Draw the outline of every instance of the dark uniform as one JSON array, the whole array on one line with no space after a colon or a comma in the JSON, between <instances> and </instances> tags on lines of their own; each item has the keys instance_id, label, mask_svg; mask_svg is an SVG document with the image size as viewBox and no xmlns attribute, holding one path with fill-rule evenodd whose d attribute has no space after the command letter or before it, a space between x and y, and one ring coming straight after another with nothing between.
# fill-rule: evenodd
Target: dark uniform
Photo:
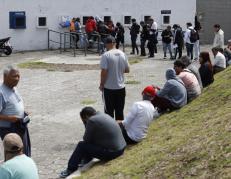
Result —
<instances>
[{"instance_id":1,"label":"dark uniform","mask_svg":"<svg viewBox=\"0 0 231 179\"><path fill-rule=\"evenodd\" d=\"M135 54L135 48L137 53L138 54L139 54L139 50L137 44L136 45L137 37L138 35L140 30L140 26L135 22L131 27L130 31L132 46L132 50L131 54Z\"/></svg>"},{"instance_id":2,"label":"dark uniform","mask_svg":"<svg viewBox=\"0 0 231 179\"><path fill-rule=\"evenodd\" d=\"M116 26L115 30L116 36L116 48L119 49L120 42L122 44L124 44L124 35L125 31L123 26L119 23L117 23Z\"/></svg>"},{"instance_id":3,"label":"dark uniform","mask_svg":"<svg viewBox=\"0 0 231 179\"><path fill-rule=\"evenodd\" d=\"M145 47L146 42L149 38L149 34L148 25L146 24L145 23L142 27L141 36L140 34L141 48L140 46L141 50L141 56L146 56Z\"/></svg>"}]
</instances>

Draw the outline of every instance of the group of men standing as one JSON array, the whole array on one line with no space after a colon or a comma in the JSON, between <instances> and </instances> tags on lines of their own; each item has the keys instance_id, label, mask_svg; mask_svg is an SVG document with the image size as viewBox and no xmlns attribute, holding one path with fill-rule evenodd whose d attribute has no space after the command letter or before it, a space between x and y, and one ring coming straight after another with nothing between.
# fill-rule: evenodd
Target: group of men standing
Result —
<instances>
[{"instance_id":1,"label":"group of men standing","mask_svg":"<svg viewBox=\"0 0 231 179\"><path fill-rule=\"evenodd\" d=\"M138 56L139 52L139 51L136 41L137 43L137 38L139 33L140 33L141 53L140 55L142 56L146 56L145 45L146 47L146 43L148 40L147 46L149 50L149 57L151 58L155 56L154 53L157 53L157 47L158 39L157 41L158 31L158 26L154 19L150 18L146 23L143 21L140 22L140 26L136 21L136 19L132 19L132 25L130 29L131 40L132 44L132 50L131 54L135 54L135 49ZM140 27L141 25L141 29Z\"/></svg>"}]
</instances>

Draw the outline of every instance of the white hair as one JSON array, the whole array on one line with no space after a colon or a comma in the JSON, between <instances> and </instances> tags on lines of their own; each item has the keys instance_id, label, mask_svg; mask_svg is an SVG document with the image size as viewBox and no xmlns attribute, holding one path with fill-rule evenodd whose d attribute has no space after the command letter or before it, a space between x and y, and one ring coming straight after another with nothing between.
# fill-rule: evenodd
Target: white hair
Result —
<instances>
[{"instance_id":1,"label":"white hair","mask_svg":"<svg viewBox=\"0 0 231 179\"><path fill-rule=\"evenodd\" d=\"M18 71L18 70L15 66L11 65L8 65L8 66L4 68L3 73L4 75L8 75L12 70L14 71Z\"/></svg>"}]
</instances>

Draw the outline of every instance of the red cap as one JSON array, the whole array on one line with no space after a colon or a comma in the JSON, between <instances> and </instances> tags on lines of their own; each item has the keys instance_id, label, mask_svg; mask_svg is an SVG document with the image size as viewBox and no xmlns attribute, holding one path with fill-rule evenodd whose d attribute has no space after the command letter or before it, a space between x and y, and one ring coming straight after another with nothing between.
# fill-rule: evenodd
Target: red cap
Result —
<instances>
[{"instance_id":1,"label":"red cap","mask_svg":"<svg viewBox=\"0 0 231 179\"><path fill-rule=\"evenodd\" d=\"M156 89L152 86L148 86L146 87L145 87L142 93L143 94L145 94L152 97L156 96Z\"/></svg>"}]
</instances>

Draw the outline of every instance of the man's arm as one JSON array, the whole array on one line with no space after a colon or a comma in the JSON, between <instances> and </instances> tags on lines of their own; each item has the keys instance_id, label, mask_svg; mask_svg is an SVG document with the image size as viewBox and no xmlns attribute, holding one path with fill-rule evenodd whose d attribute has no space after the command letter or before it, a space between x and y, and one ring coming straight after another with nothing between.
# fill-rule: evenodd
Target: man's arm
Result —
<instances>
[{"instance_id":1,"label":"man's arm","mask_svg":"<svg viewBox=\"0 0 231 179\"><path fill-rule=\"evenodd\" d=\"M13 123L18 121L17 117L13 116L4 115L0 114L0 121L6 121L13 122ZM4 102L3 98L2 93L0 96L0 113L3 109L4 107L4 103L3 100Z\"/></svg>"},{"instance_id":2,"label":"man's arm","mask_svg":"<svg viewBox=\"0 0 231 179\"><path fill-rule=\"evenodd\" d=\"M86 128L83 138L84 141L87 142L91 143L92 139L92 138L94 135L94 130L95 126L93 121L88 121L86 125Z\"/></svg>"},{"instance_id":3,"label":"man's arm","mask_svg":"<svg viewBox=\"0 0 231 179\"><path fill-rule=\"evenodd\" d=\"M130 69L128 59L126 55L125 56L125 69L124 73L129 73L130 71Z\"/></svg>"},{"instance_id":4,"label":"man's arm","mask_svg":"<svg viewBox=\"0 0 231 179\"><path fill-rule=\"evenodd\" d=\"M125 73L129 73L130 71L129 65L126 69L125 67Z\"/></svg>"},{"instance_id":5,"label":"man's arm","mask_svg":"<svg viewBox=\"0 0 231 179\"><path fill-rule=\"evenodd\" d=\"M108 73L108 70L104 69L102 69L101 72L100 87L98 88L102 91L104 87L104 85L106 81Z\"/></svg>"}]
</instances>

